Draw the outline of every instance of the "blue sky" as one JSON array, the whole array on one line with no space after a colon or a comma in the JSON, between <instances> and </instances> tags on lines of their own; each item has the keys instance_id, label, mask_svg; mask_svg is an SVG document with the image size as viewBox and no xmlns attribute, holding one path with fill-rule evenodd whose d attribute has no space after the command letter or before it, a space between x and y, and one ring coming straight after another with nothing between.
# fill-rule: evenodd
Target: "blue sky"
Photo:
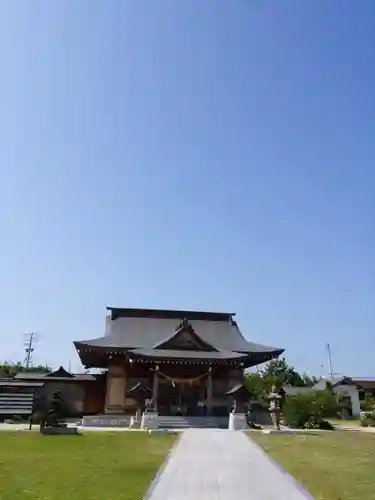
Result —
<instances>
[{"instance_id":1,"label":"blue sky","mask_svg":"<svg viewBox=\"0 0 375 500\"><path fill-rule=\"evenodd\" d=\"M23 359L23 333L34 329L41 336L33 361L81 367L71 341L102 335L106 306L185 308L234 311L247 339L286 348L286 356L297 368L318 375L327 372L325 342L332 343L334 371L356 376L375 376L372 350L375 322L375 243L373 218L375 201L374 145L375 133L375 2L342 0L303 2L299 0L206 0L112 1L14 0L0 4L0 131L1 135L0 230L0 323L1 359Z\"/></svg>"}]
</instances>

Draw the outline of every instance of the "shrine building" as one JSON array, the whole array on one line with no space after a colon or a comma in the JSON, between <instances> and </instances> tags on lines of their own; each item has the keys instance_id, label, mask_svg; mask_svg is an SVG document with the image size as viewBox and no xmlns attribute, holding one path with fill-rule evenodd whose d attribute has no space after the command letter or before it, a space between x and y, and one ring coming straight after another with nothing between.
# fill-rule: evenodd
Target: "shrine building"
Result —
<instances>
[{"instance_id":1,"label":"shrine building","mask_svg":"<svg viewBox=\"0 0 375 500\"><path fill-rule=\"evenodd\" d=\"M74 343L82 363L86 369L97 368L105 369L106 373L101 380L91 384L88 391L95 400L95 413L118 416L132 414L151 408L162 416L228 416L231 402L227 395L242 382L245 369L274 359L282 353L283 349L260 345L245 340L235 320L235 313L229 313L123 308L108 307L104 336L95 339L74 341Z\"/></svg>"}]
</instances>

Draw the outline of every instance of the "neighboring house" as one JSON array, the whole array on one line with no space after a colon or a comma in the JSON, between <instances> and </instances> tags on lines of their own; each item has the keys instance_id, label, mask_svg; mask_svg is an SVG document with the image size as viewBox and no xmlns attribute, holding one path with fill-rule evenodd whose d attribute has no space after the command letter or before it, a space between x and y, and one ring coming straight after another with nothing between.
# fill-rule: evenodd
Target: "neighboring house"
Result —
<instances>
[{"instance_id":1,"label":"neighboring house","mask_svg":"<svg viewBox=\"0 0 375 500\"><path fill-rule=\"evenodd\" d=\"M326 388L327 382L331 384L334 394L350 399L352 414L355 418L360 416L360 392L364 390L362 386L349 377L341 376L335 376L331 378L322 378L312 387L290 387L286 386L282 388L282 392L287 396L303 393L323 390Z\"/></svg>"},{"instance_id":2,"label":"neighboring house","mask_svg":"<svg viewBox=\"0 0 375 500\"><path fill-rule=\"evenodd\" d=\"M45 400L49 400L55 391L60 391L63 398L67 406L69 415L74 416L85 414L96 414L103 404L101 394L104 390L104 375L93 375L85 373L79 374L72 374L60 366L59 370L49 373L20 372L13 378L20 383L33 382L39 382L41 387L38 387L35 391L35 403L36 407L43 405Z\"/></svg>"},{"instance_id":3,"label":"neighboring house","mask_svg":"<svg viewBox=\"0 0 375 500\"><path fill-rule=\"evenodd\" d=\"M360 387L359 392L359 397L361 401L365 398L365 393L371 393L374 397L375 395L375 379L369 379L371 378L365 379L356 379L358 378L352 379L354 383L355 383Z\"/></svg>"},{"instance_id":4,"label":"neighboring house","mask_svg":"<svg viewBox=\"0 0 375 500\"><path fill-rule=\"evenodd\" d=\"M359 417L361 412L360 405L359 390L363 389L359 385L354 382L352 378L344 376L335 376L333 377L320 379L318 383L313 386L313 390L324 390L328 381L331 385L334 393L338 395L350 398L351 405L352 409L352 416Z\"/></svg>"}]
</instances>

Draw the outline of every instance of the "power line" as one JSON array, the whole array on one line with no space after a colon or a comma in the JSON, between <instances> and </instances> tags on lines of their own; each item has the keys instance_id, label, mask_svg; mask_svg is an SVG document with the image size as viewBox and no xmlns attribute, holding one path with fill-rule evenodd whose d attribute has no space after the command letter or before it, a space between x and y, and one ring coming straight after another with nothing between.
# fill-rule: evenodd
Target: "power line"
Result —
<instances>
[{"instance_id":1,"label":"power line","mask_svg":"<svg viewBox=\"0 0 375 500\"><path fill-rule=\"evenodd\" d=\"M39 336L35 333L31 332L24 335L25 356L24 360L24 364L25 368L29 368L32 364L32 357L34 350L34 346L37 342L39 340Z\"/></svg>"}]
</instances>

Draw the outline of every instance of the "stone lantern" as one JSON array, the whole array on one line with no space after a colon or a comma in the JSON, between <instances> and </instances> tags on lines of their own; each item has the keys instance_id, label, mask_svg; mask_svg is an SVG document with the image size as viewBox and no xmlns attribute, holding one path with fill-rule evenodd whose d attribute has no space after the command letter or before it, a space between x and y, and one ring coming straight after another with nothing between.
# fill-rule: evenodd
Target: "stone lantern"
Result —
<instances>
[{"instance_id":1,"label":"stone lantern","mask_svg":"<svg viewBox=\"0 0 375 500\"><path fill-rule=\"evenodd\" d=\"M281 396L277 391L275 386L272 386L271 392L268 396L269 404L269 410L274 428L274 429L279 431L280 429L280 425L281 403Z\"/></svg>"}]
</instances>

